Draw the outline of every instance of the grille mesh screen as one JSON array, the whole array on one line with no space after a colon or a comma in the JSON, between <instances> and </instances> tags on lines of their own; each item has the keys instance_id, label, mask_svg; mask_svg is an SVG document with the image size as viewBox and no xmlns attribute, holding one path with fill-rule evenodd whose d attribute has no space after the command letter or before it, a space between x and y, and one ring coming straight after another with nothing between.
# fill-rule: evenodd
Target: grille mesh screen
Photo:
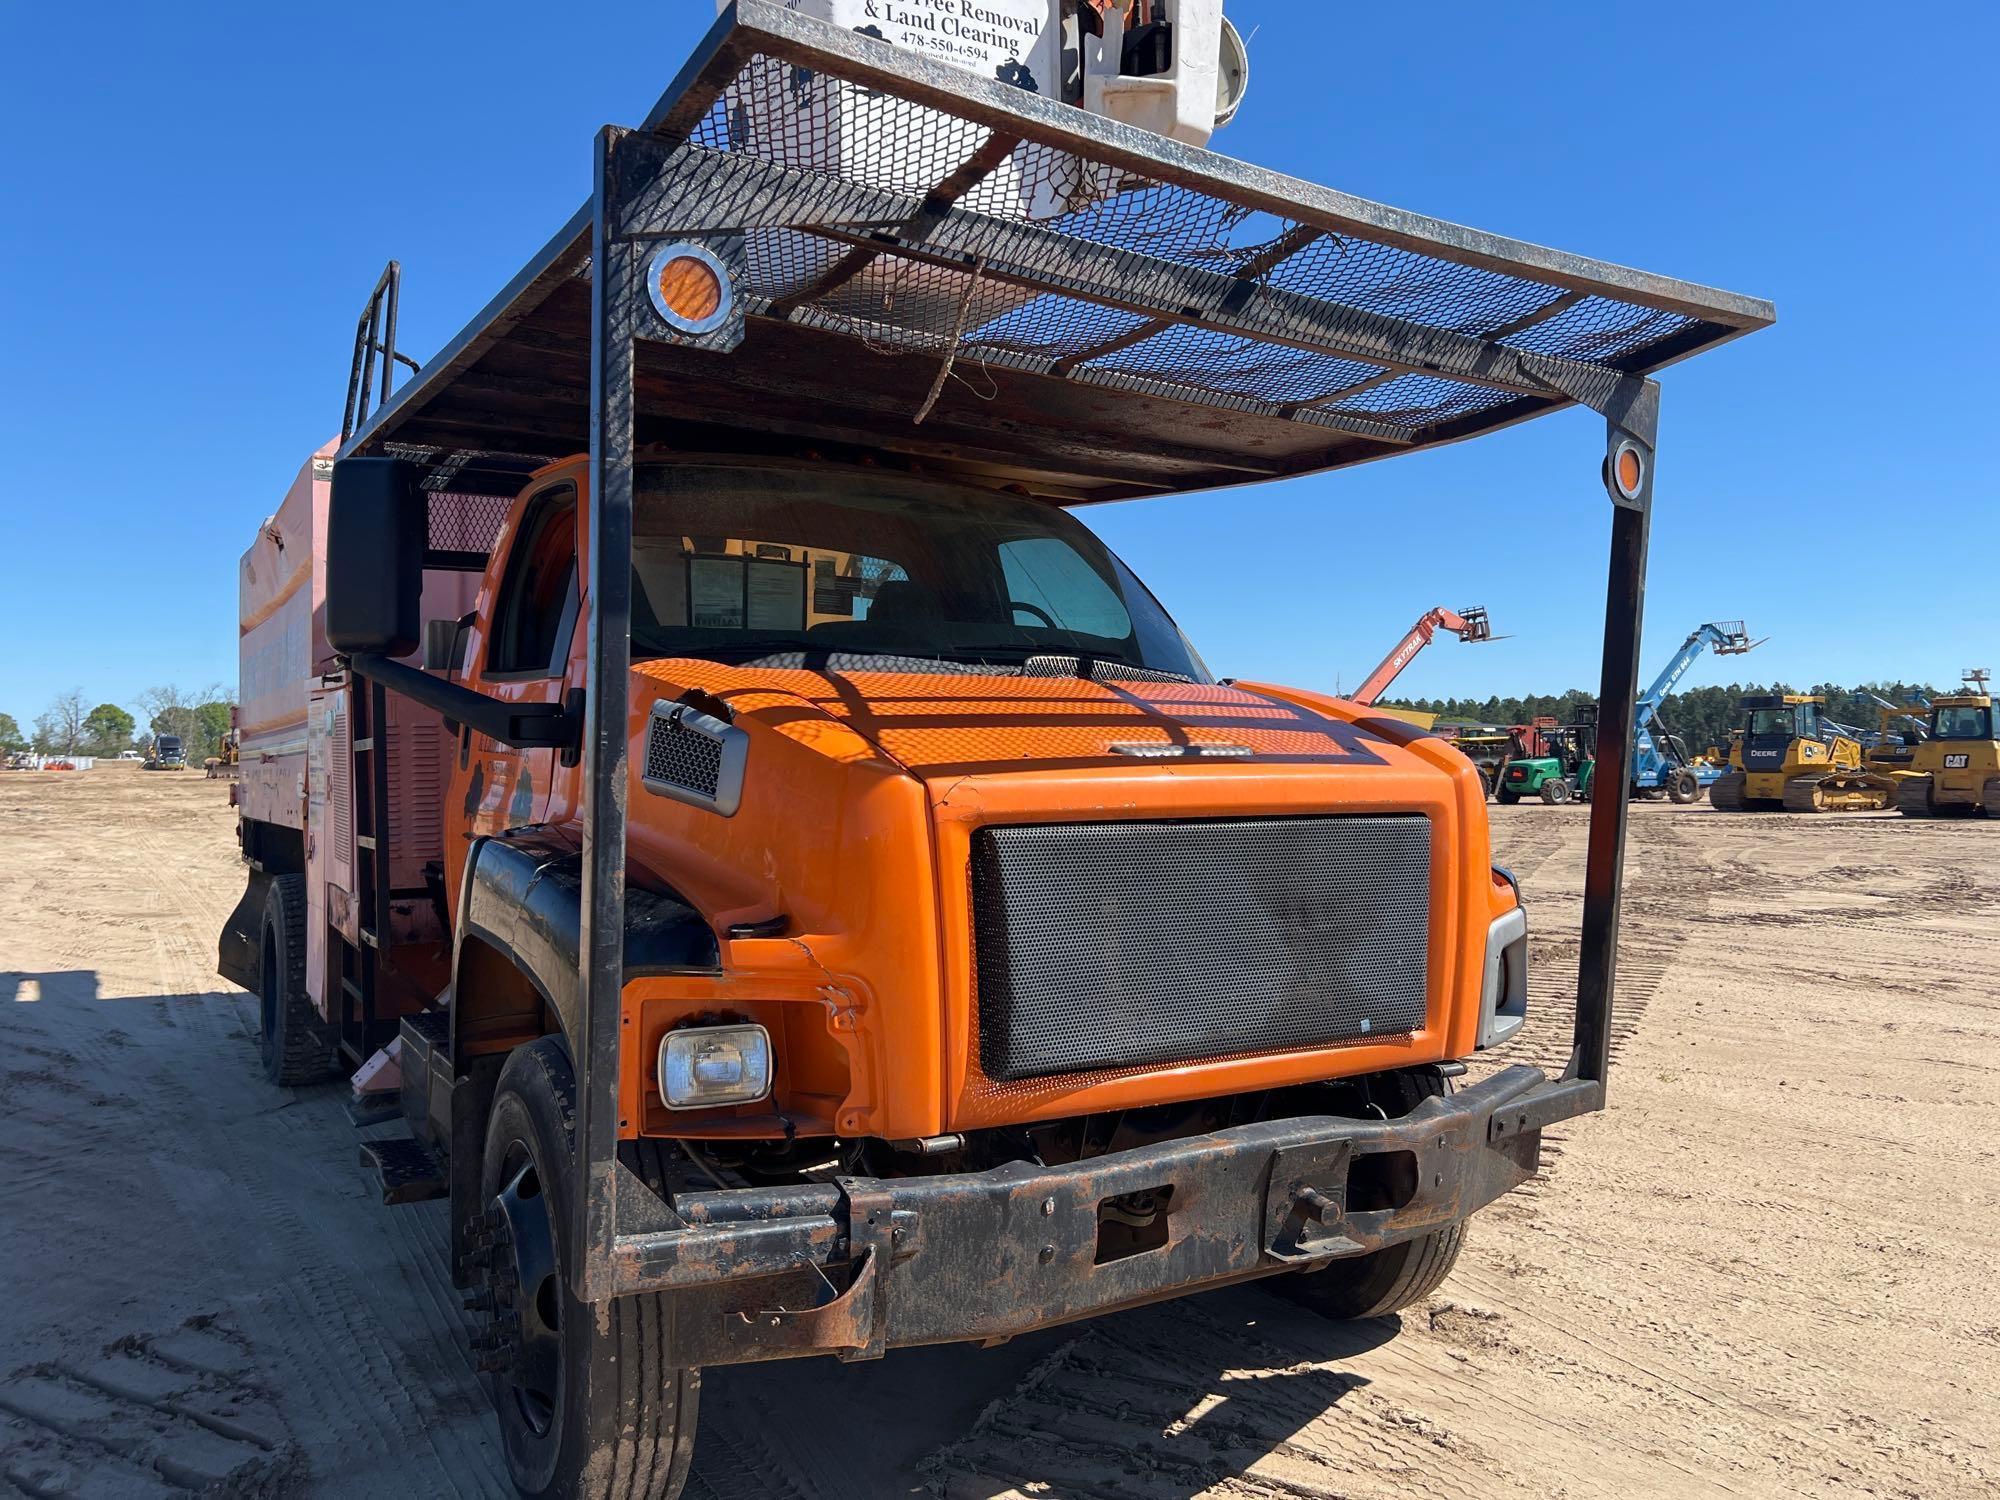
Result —
<instances>
[{"instance_id":1,"label":"grille mesh screen","mask_svg":"<svg viewBox=\"0 0 2000 1500\"><path fill-rule=\"evenodd\" d=\"M651 720L643 778L648 781L666 783L707 798L716 797L719 787L722 758L722 742L683 725L677 718L656 716Z\"/></svg>"},{"instance_id":2,"label":"grille mesh screen","mask_svg":"<svg viewBox=\"0 0 2000 1500\"><path fill-rule=\"evenodd\" d=\"M1431 825L1419 815L1028 826L983 829L974 838L972 870L981 1066L996 1080L1211 1057L1409 1033L1425 1019Z\"/></svg>"}]
</instances>

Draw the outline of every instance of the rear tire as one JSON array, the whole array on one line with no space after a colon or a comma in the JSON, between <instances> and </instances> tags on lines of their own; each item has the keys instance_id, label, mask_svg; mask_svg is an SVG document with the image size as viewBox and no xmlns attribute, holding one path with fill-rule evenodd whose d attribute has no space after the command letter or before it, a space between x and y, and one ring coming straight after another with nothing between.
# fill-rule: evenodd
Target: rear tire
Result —
<instances>
[{"instance_id":1,"label":"rear tire","mask_svg":"<svg viewBox=\"0 0 2000 1500\"><path fill-rule=\"evenodd\" d=\"M1464 1242L1466 1223L1462 1220L1428 1233L1367 1254L1333 1261L1320 1270L1285 1273L1271 1279L1268 1286L1282 1296L1328 1319L1346 1320L1382 1317L1399 1311L1433 1294L1451 1273ZM1449 1093L1448 1081L1432 1072L1413 1072L1390 1075L1403 1091L1407 1112L1424 1098Z\"/></svg>"},{"instance_id":2,"label":"rear tire","mask_svg":"<svg viewBox=\"0 0 2000 1500\"><path fill-rule=\"evenodd\" d=\"M1558 777L1552 777L1543 783L1540 792L1542 800L1548 805L1561 805L1572 801L1572 790L1566 781Z\"/></svg>"},{"instance_id":3,"label":"rear tire","mask_svg":"<svg viewBox=\"0 0 2000 1500\"><path fill-rule=\"evenodd\" d=\"M1509 806L1516 805L1519 801L1519 794L1503 785L1496 789L1495 798L1498 803Z\"/></svg>"},{"instance_id":4,"label":"rear tire","mask_svg":"<svg viewBox=\"0 0 2000 1500\"><path fill-rule=\"evenodd\" d=\"M1682 767L1673 774L1666 788L1668 799L1676 805L1691 805L1700 798L1702 790L1699 778L1694 771Z\"/></svg>"},{"instance_id":5,"label":"rear tire","mask_svg":"<svg viewBox=\"0 0 2000 1500\"><path fill-rule=\"evenodd\" d=\"M483 1344L509 1477L523 1494L555 1500L672 1500L681 1493L690 1468L698 1405L699 1371L674 1366L672 1300L662 1293L625 1296L596 1307L576 1299L570 1285L575 1196L581 1184L574 1137L575 1081L568 1053L559 1040L546 1038L519 1048L509 1058L497 1083L482 1162L481 1193L490 1243L474 1256L474 1285L499 1301Z\"/></svg>"},{"instance_id":6,"label":"rear tire","mask_svg":"<svg viewBox=\"0 0 2000 1500\"><path fill-rule=\"evenodd\" d=\"M262 1068L269 1083L291 1088L323 1081L334 1073L332 1051L324 1025L305 988L306 886L303 876L287 875L273 879L266 897L260 948L260 1044Z\"/></svg>"}]
</instances>

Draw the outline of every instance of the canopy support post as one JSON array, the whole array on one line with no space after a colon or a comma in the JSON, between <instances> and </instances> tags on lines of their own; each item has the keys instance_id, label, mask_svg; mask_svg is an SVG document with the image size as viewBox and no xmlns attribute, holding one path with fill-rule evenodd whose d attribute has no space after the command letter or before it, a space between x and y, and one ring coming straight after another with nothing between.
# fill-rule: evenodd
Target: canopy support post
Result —
<instances>
[{"instance_id":1,"label":"canopy support post","mask_svg":"<svg viewBox=\"0 0 2000 1500\"><path fill-rule=\"evenodd\" d=\"M1608 1077L1623 869L1629 811L1633 726L1639 689L1640 655L1660 389L1651 379L1626 377L1565 391L1606 416L1607 432L1602 477L1613 508L1585 881L1573 1053L1565 1076L1600 1084L1600 1092Z\"/></svg>"},{"instance_id":2,"label":"canopy support post","mask_svg":"<svg viewBox=\"0 0 2000 1500\"><path fill-rule=\"evenodd\" d=\"M632 278L622 273L631 252L620 236L617 144L628 132L606 126L596 137L592 239L596 261L591 290L590 491L588 502L587 656L582 766L581 1010L575 1127L583 1181L576 1199L578 1264L568 1269L575 1292L587 1302L611 1296L618 1220L618 1088L626 881L627 743L634 423L634 350L627 308Z\"/></svg>"},{"instance_id":3,"label":"canopy support post","mask_svg":"<svg viewBox=\"0 0 2000 1500\"><path fill-rule=\"evenodd\" d=\"M1551 388L1605 416L1607 429L1601 476L1613 508L1588 839L1573 1051L1564 1076L1600 1085L1600 1095L1608 1076L1623 868L1629 810L1629 799L1660 393L1654 380L1599 370L1580 377L1573 366L1528 355L1523 364Z\"/></svg>"}]
</instances>

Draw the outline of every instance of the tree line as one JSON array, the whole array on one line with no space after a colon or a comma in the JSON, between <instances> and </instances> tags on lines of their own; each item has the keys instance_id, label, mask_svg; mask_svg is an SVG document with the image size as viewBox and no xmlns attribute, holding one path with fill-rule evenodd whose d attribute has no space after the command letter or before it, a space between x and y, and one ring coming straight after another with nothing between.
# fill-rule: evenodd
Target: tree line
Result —
<instances>
[{"instance_id":1,"label":"tree line","mask_svg":"<svg viewBox=\"0 0 2000 1500\"><path fill-rule=\"evenodd\" d=\"M77 688L56 696L25 733L14 715L0 711L0 753L32 750L38 754L65 757L89 756L114 758L126 750L149 751L158 735L179 736L187 759L193 763L220 754L230 727L232 705L220 684L193 691L168 683L142 692L137 701L145 722L117 703L102 702L90 707L88 694Z\"/></svg>"},{"instance_id":2,"label":"tree line","mask_svg":"<svg viewBox=\"0 0 2000 1500\"><path fill-rule=\"evenodd\" d=\"M1713 744L1726 744L1729 731L1741 725L1740 698L1760 693L1804 693L1825 698L1824 714L1835 722L1872 732L1880 726L1879 708L1871 692L1898 704L1914 703L1950 690L1927 685L1895 682L1847 686L1819 684L1803 688L1784 683L1705 686L1669 695L1662 704L1657 718L1695 752ZM1483 699L1427 699L1394 703L1396 707L1436 714L1441 722L1507 725L1526 723L1541 715L1566 723L1576 722L1579 709L1596 701L1594 694L1576 688L1559 694Z\"/></svg>"}]
</instances>

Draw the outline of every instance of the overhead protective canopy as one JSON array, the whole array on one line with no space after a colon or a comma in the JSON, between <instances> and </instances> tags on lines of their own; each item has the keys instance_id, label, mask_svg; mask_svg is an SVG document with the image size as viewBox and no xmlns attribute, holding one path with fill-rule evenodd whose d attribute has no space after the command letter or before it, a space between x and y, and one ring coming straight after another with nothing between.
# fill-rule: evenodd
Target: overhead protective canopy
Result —
<instances>
[{"instance_id":1,"label":"overhead protective canopy","mask_svg":"<svg viewBox=\"0 0 2000 1500\"><path fill-rule=\"evenodd\" d=\"M1459 440L1568 405L1579 384L1644 373L1773 321L1769 303L1448 224L1249 166L801 17L765 0L739 0L644 124L673 154L657 188L673 231L723 251L748 320L735 350L642 343L636 371L637 440L693 449L895 454L924 467L1074 502L1193 490L1327 469ZM507 494L534 461L582 450L589 432L591 218L587 209L568 222L478 316L360 427L345 452L403 454L432 465L437 489Z\"/></svg>"}]
</instances>

